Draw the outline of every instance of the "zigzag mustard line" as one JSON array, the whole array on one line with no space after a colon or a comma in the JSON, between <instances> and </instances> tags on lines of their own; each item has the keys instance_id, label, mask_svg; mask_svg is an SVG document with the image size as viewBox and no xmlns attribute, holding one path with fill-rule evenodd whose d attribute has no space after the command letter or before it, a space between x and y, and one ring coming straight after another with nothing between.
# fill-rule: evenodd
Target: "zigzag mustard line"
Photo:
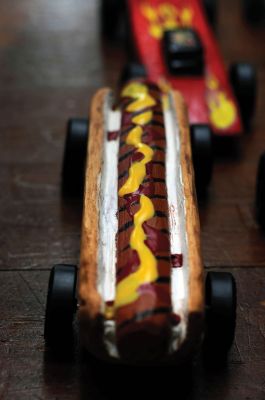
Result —
<instances>
[{"instance_id":1,"label":"zigzag mustard line","mask_svg":"<svg viewBox=\"0 0 265 400\"><path fill-rule=\"evenodd\" d=\"M115 309L133 302L139 298L139 294L138 290L140 286L146 283L154 282L158 278L157 260L145 242L147 238L143 229L143 223L154 217L155 211L152 201L146 195L140 195L140 208L134 216L134 227L130 239L130 245L137 253L140 260L140 264L136 272L131 274L118 283L116 290L116 295L114 305ZM129 177L123 186L119 189L119 196L123 197L138 190L146 175L146 164L151 161L154 153L151 147L142 142L143 126L149 123L153 116L152 110L148 110L135 116L132 121L135 125L129 133L126 139L126 143L133 146L145 156L141 161L133 163L129 170ZM131 112L144 110L155 105L156 101L149 95L147 86L140 83L131 83L122 91L122 97L131 97L136 100L127 106L126 111Z\"/></svg>"}]
</instances>

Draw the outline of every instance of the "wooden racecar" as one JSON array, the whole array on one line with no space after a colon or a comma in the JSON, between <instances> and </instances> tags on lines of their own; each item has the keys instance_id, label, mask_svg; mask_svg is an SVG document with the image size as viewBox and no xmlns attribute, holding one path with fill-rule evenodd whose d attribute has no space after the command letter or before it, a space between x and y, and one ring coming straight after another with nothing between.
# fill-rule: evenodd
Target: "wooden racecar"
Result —
<instances>
[{"instance_id":1,"label":"wooden racecar","mask_svg":"<svg viewBox=\"0 0 265 400\"><path fill-rule=\"evenodd\" d=\"M133 58L139 65L131 63L126 67L123 76L125 80L133 77L145 75L152 80L164 85L164 89L172 88L181 92L188 106L194 158L194 164L197 187L207 186L211 177L212 153L212 146L211 131L215 136L224 137L236 137L244 131L249 129L255 106L256 88L256 76L254 68L246 63L238 63L231 66L229 74L227 74L214 34L209 22L214 23L216 18L216 1L188 0L103 0L101 10L103 30L108 37L113 37L120 28L122 22L127 21L126 27L129 32L131 45L133 49ZM145 68L140 69L139 64Z\"/></svg>"},{"instance_id":2,"label":"wooden racecar","mask_svg":"<svg viewBox=\"0 0 265 400\"><path fill-rule=\"evenodd\" d=\"M147 80L132 80L122 88L118 101L114 101L110 89L99 90L92 101L88 145L85 122L72 122L69 127L64 160L64 187L77 187L82 180L84 168L84 153L86 157L83 220L78 288L76 296L77 270L76 266L60 265L53 267L49 282L45 326L45 338L48 345L57 350L66 345L67 350L73 337L73 319L77 307L82 342L89 351L101 359L134 365L153 365L169 363L179 363L191 357L203 339L203 331L210 353L216 357L226 355L232 343L235 329L236 297L235 281L230 273L208 272L205 291L203 268L200 249L200 231L195 192L188 119L185 105L179 92L170 92L165 96L158 85Z\"/></svg>"}]
</instances>

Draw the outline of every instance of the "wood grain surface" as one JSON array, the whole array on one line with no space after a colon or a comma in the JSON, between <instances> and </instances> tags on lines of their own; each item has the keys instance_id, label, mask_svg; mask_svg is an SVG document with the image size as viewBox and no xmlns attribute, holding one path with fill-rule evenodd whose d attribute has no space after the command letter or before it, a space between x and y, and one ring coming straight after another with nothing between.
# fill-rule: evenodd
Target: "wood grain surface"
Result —
<instances>
[{"instance_id":1,"label":"wood grain surface","mask_svg":"<svg viewBox=\"0 0 265 400\"><path fill-rule=\"evenodd\" d=\"M49 270L54 262L78 263L80 245L81 205L78 201L63 201L60 191L60 177L66 121L69 116L87 116L89 102L96 89L105 86L114 86L125 57L124 49L110 46L101 40L97 14L98 0L19 0L1 0L0 5L0 179L1 186L0 205L0 400L63 399L124 399L124 392L119 385L120 380L130 387L126 398L162 395L166 399L174 393L176 398L199 400L263 400L265 396L265 235L261 233L253 216L253 202L257 161L260 154L265 148L265 125L264 118L265 96L265 77L264 30L250 28L243 22L240 11L240 0L220 0L217 35L227 65L235 60L249 60L258 67L259 89L257 112L252 134L244 136L240 142L238 156L217 157L213 181L206 199L200 205L203 256L206 268L234 271L238 286L238 311L236 339L229 357L227 368L217 371L205 369L200 360L191 374L183 369L178 376L174 369L152 370L152 380L146 379L151 370L142 370L139 374L128 369L98 365L77 352L72 362L53 359L44 346L43 333L44 314ZM140 390L140 383L146 384Z\"/></svg>"}]
</instances>

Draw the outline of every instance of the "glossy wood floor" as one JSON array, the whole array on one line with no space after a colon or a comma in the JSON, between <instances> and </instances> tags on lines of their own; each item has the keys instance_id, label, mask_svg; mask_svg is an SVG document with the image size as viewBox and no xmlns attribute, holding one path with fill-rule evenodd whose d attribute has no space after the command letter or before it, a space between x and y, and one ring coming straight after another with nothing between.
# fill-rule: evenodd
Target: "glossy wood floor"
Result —
<instances>
[{"instance_id":1,"label":"glossy wood floor","mask_svg":"<svg viewBox=\"0 0 265 400\"><path fill-rule=\"evenodd\" d=\"M219 371L205 369L200 360L192 373L172 369L129 369L99 366L77 353L74 361L55 361L45 349L43 335L44 314L49 270L54 262L78 263L81 213L78 202L63 202L60 192L60 176L66 121L69 116L83 116L87 114L89 101L96 89L106 84L114 87L125 56L122 49L113 48L101 41L97 14L98 0L2 0L0 4L0 235L0 400L63 399L116 399L154 397L202 400L265 400L265 237L258 228L253 216L253 204L256 168L259 155L265 148L265 56L264 51L265 31L249 28L242 21L239 0L221 0L217 35L227 64L237 60L249 60L257 66L259 71L259 96L253 134L242 137L240 156L217 159L208 198L200 207L202 227L203 253L206 267L234 272L238 286L238 313L236 339L230 355L227 367Z\"/></svg>"}]
</instances>

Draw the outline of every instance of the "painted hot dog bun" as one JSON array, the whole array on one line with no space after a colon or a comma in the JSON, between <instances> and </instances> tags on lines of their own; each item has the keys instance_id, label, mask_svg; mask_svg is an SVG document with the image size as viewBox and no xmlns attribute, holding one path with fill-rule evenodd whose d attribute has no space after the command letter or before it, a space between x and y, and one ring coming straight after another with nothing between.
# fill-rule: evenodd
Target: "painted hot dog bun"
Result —
<instances>
[{"instance_id":1,"label":"painted hot dog bun","mask_svg":"<svg viewBox=\"0 0 265 400\"><path fill-rule=\"evenodd\" d=\"M118 108L113 110L110 91L104 89L97 93L92 104L90 134L86 175L79 283L80 320L83 342L100 356L132 363L158 363L172 358L185 346L194 322L199 328L201 324L203 303L202 288L202 268L199 239L199 226L193 180L188 127L185 107L179 94L171 95L170 100L163 101L164 96L158 86L150 82L138 80L130 82L122 89Z\"/></svg>"}]
</instances>

